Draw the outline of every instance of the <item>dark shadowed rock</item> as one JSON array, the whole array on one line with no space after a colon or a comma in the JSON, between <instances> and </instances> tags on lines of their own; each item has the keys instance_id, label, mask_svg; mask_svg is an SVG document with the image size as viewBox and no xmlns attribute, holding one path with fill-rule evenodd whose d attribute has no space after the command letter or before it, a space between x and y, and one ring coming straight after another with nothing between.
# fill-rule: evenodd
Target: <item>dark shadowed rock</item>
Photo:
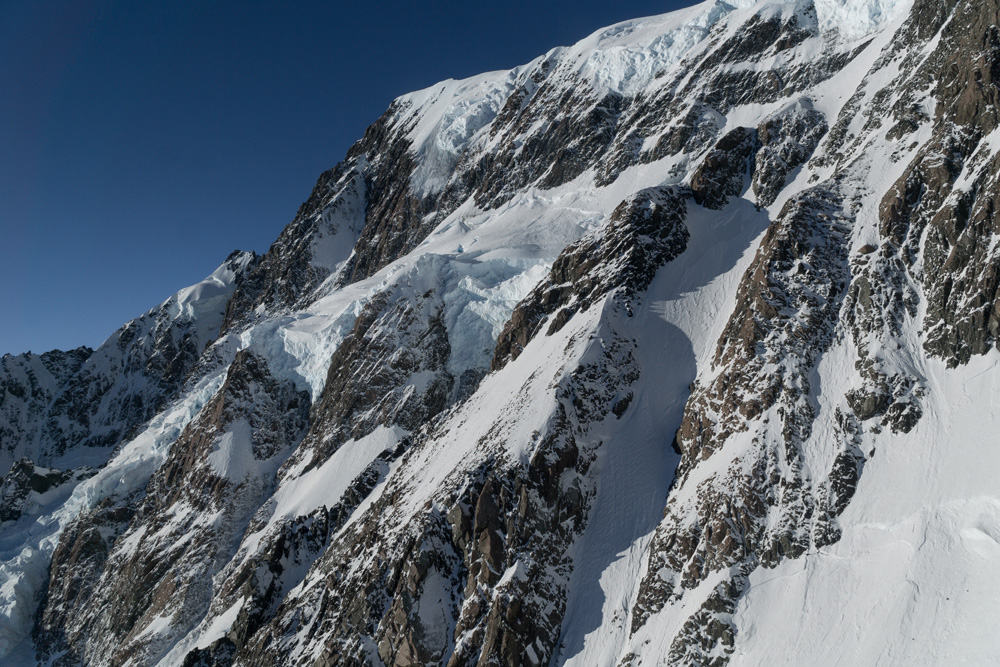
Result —
<instances>
[{"instance_id":1,"label":"dark shadowed rock","mask_svg":"<svg viewBox=\"0 0 1000 667\"><path fill-rule=\"evenodd\" d=\"M509 321L499 336L491 368L497 370L517 356L542 327L544 321L554 314L548 329L548 335L558 331L574 313L588 308L600 298L615 288L623 288L626 296L646 290L657 269L684 251L689 234L683 222L686 213L685 192L672 188L651 188L637 193L624 201L614 210L606 226L567 247L555 261L547 279L535 288L515 309Z\"/></svg>"}]
</instances>

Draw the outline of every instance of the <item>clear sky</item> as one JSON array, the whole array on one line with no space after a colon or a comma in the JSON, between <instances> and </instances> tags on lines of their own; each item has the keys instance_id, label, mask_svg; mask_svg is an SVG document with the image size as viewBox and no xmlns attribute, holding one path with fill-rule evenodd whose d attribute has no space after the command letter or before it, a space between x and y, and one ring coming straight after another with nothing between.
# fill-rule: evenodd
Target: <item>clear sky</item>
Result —
<instances>
[{"instance_id":1,"label":"clear sky","mask_svg":"<svg viewBox=\"0 0 1000 667\"><path fill-rule=\"evenodd\" d=\"M570 44L604 25L694 4L693 0L508 0L504 2L254 2L176 1L0 0L0 354L97 345L120 325L213 271L234 248L263 252L293 216L321 172L335 164L396 96L440 81L519 65L557 45Z\"/></svg>"}]
</instances>

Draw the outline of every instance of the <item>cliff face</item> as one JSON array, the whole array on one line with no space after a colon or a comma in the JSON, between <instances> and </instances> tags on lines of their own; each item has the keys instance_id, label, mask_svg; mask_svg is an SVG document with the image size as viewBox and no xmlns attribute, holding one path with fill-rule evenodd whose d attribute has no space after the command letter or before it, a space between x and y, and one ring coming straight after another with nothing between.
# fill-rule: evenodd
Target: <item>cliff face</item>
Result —
<instances>
[{"instance_id":1,"label":"cliff face","mask_svg":"<svg viewBox=\"0 0 1000 667\"><path fill-rule=\"evenodd\" d=\"M1000 550L1000 489L995 480L1000 413L1000 229L994 215L1000 196L1000 36L996 1L740 0L619 24L511 71L443 83L398 99L329 172L263 258L236 253L211 277L122 328L99 349L5 357L0 368L0 655L28 665L481 665L673 665L997 662L1000 648L992 632Z\"/></svg>"}]
</instances>

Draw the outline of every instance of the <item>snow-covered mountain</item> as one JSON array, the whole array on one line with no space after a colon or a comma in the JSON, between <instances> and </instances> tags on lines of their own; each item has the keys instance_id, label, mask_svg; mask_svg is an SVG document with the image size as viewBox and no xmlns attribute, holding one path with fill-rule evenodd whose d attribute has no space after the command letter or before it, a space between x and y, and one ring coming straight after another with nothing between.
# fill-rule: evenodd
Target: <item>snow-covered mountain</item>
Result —
<instances>
[{"instance_id":1,"label":"snow-covered mountain","mask_svg":"<svg viewBox=\"0 0 1000 667\"><path fill-rule=\"evenodd\" d=\"M1000 662L996 602L1000 594L1000 221L1000 3L996 0L711 0L683 11L618 24L512 70L448 82L399 98L330 171L263 257L235 252L213 275L123 327L99 348L4 357L0 366L0 663L21 665L173 665L520 666L995 664Z\"/></svg>"}]
</instances>

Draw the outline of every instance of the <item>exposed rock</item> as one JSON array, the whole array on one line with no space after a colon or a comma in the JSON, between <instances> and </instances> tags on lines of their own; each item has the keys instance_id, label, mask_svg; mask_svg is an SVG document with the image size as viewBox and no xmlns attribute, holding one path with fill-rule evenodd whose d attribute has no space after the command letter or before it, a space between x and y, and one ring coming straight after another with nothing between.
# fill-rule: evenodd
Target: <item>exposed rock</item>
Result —
<instances>
[{"instance_id":1,"label":"exposed rock","mask_svg":"<svg viewBox=\"0 0 1000 667\"><path fill-rule=\"evenodd\" d=\"M244 270L253 264L253 253L236 252L205 281L177 294L140 317L125 324L96 350L82 348L69 352L54 351L42 355L4 356L2 363L0 407L8 421L0 426L0 463L24 456L44 466L72 448L87 447L111 450L136 433L140 426L154 416L179 392L204 351L217 334L228 295L242 279Z\"/></svg>"},{"instance_id":2,"label":"exposed rock","mask_svg":"<svg viewBox=\"0 0 1000 667\"><path fill-rule=\"evenodd\" d=\"M204 649L195 649L188 653L180 667L230 667L235 651L235 645L227 638L221 638Z\"/></svg>"},{"instance_id":3,"label":"exposed rock","mask_svg":"<svg viewBox=\"0 0 1000 667\"><path fill-rule=\"evenodd\" d=\"M671 645L671 656L682 663L723 664L733 649L732 609L747 584L746 576L758 566L772 567L785 558L796 558L809 547L812 531L823 531L830 514L816 510L832 503L827 490L813 496L802 471L802 448L809 438L815 414L810 397L810 375L818 357L831 342L848 276L846 243L850 221L838 192L815 188L791 199L767 232L740 285L736 307L723 332L714 360L714 379L708 384L695 383L676 440L683 455L666 510L651 547L649 573L642 583L632 622L633 633L654 613L685 596L715 572L731 573L688 621ZM749 451L702 481L687 484L693 470L737 436L749 444ZM830 444L849 450L850 442L845 438Z\"/></svg>"},{"instance_id":4,"label":"exposed rock","mask_svg":"<svg viewBox=\"0 0 1000 667\"><path fill-rule=\"evenodd\" d=\"M559 406L546 434L534 433L534 454L525 462L495 458L473 468L457 470L447 485L435 494L440 500L396 529L394 499L407 494L407 477L394 477L391 488L345 532L339 535L312 569L326 583L303 592L304 598L288 599L278 610L274 621L237 656L236 664L279 665L294 627L303 622L315 627L326 648L318 664L362 665L373 646L384 665L400 666L442 661L449 665L505 665L544 664L556 649L571 565L565 549L585 526L588 505L593 496L587 481L596 443L587 439L591 425L609 415L620 386L630 386L639 375L629 340L603 340L604 352L595 363L580 366L556 387ZM491 446L503 442L503 427L492 438ZM415 445L416 450L434 445L432 438ZM362 569L350 566L360 561L370 564ZM620 378L620 382L605 383L607 377Z\"/></svg>"},{"instance_id":5,"label":"exposed rock","mask_svg":"<svg viewBox=\"0 0 1000 667\"><path fill-rule=\"evenodd\" d=\"M695 202L710 209L722 209L727 205L730 197L739 196L747 187L748 179L753 173L753 159L759 148L757 132L748 128L738 127L724 135L706 156L691 178L691 189Z\"/></svg>"},{"instance_id":6,"label":"exposed rock","mask_svg":"<svg viewBox=\"0 0 1000 667\"><path fill-rule=\"evenodd\" d=\"M313 431L287 466L306 460L308 469L322 463L346 440L360 438L372 432L376 427L397 425L408 430L415 430L446 408L452 399L456 379L447 369L451 348L443 317L443 304L439 294L431 290L412 295L383 292L358 315L353 330L337 349L331 361L323 393L313 412Z\"/></svg>"},{"instance_id":7,"label":"exposed rock","mask_svg":"<svg viewBox=\"0 0 1000 667\"><path fill-rule=\"evenodd\" d=\"M538 332L547 318L555 314L548 328L549 335L560 330L574 313L588 308L600 298L615 288L623 288L626 305L629 297L646 289L657 269L685 250L689 234L683 222L686 213L685 192L672 188L651 188L635 194L617 206L607 224L596 232L567 247L555 261L547 279L540 284L518 305L499 337L491 368L496 370L518 356L525 346Z\"/></svg>"},{"instance_id":8,"label":"exposed rock","mask_svg":"<svg viewBox=\"0 0 1000 667\"><path fill-rule=\"evenodd\" d=\"M849 38L821 26L813 3L709 4L682 27L671 18L620 24L512 71L440 84L396 101L336 167L326 172L265 257L236 252L212 278L124 326L102 348L3 357L0 373L0 490L5 608L34 614L33 644L42 665L88 665L485 667L562 664L599 646L604 662L724 666L746 640L738 613L765 569L815 565L849 529L851 499L868 487L875 446L909 446L924 418L946 427L927 395L945 369L927 364L929 354L956 367L992 350L1000 339L998 92L1000 66L997 0L918 0L895 32ZM634 481L632 472L648 465L641 501L617 502ZM774 219L729 240L741 214ZM105 462L103 472L48 468L91 458ZM0 651L24 634L0 616ZM669 493L670 442L680 458ZM537 207L543 218L516 220Z\"/></svg>"},{"instance_id":9,"label":"exposed rock","mask_svg":"<svg viewBox=\"0 0 1000 667\"><path fill-rule=\"evenodd\" d=\"M44 603L40 608L33 633L36 650L40 659L60 667L69 667L87 663L86 646L89 629L68 621L75 616L83 614L95 601L95 593L100 587L100 579L106 571L108 558L116 539L127 527L136 513L127 503L118 504L109 499L79 516L63 533L53 557ZM133 589L133 595L143 595L142 591Z\"/></svg>"},{"instance_id":10,"label":"exposed rock","mask_svg":"<svg viewBox=\"0 0 1000 667\"><path fill-rule=\"evenodd\" d=\"M233 557L234 539L244 531L251 514L270 490L279 464L304 433L309 406L308 395L272 378L264 361L243 351L236 358L221 389L178 439L164 465L154 474L143 495L107 499L93 511L80 516L73 531L65 532L53 557L50 581L34 639L41 655L61 659L61 664L122 663L130 659L144 662L156 657L173 633L189 631L211 604L211 579L221 564ZM215 514L221 519L217 524L198 521L203 514ZM171 619L164 627L157 623L157 618ZM108 643L95 637L115 637Z\"/></svg>"},{"instance_id":11,"label":"exposed rock","mask_svg":"<svg viewBox=\"0 0 1000 667\"><path fill-rule=\"evenodd\" d=\"M89 468L84 468L78 471L63 471L38 467L30 459L22 458L14 463L7 475L0 479L0 522L16 520L32 508L32 495L38 496L49 492L69 482L76 482L89 476Z\"/></svg>"},{"instance_id":12,"label":"exposed rock","mask_svg":"<svg viewBox=\"0 0 1000 667\"><path fill-rule=\"evenodd\" d=\"M795 169L807 162L828 128L823 114L812 108L811 101L803 99L768 118L756 129L761 148L756 152L752 186L759 206L768 206L776 200L788 177Z\"/></svg>"}]
</instances>

